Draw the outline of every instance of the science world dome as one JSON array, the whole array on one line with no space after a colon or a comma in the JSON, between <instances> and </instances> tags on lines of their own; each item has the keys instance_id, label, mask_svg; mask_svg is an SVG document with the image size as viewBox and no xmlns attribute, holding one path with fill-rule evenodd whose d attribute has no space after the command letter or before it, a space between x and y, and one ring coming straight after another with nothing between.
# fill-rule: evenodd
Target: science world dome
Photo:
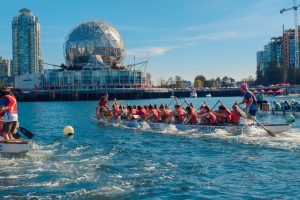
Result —
<instances>
[{"instance_id":1,"label":"science world dome","mask_svg":"<svg viewBox=\"0 0 300 200\"><path fill-rule=\"evenodd\" d=\"M94 20L81 23L72 29L67 36L65 40L64 47L64 54L65 64L68 66L76 66L83 67L89 65L93 63L99 63L95 66L101 66L105 68L110 67L116 64L122 64L124 58L125 52L125 45L123 40L121 36L117 30L111 25L103 21L99 20Z\"/></svg>"}]
</instances>

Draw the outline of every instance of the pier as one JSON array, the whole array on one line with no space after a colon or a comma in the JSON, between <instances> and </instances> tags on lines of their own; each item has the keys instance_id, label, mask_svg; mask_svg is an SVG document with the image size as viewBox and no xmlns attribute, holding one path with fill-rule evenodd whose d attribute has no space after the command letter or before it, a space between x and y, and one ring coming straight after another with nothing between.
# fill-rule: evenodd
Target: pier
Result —
<instances>
[{"instance_id":1,"label":"pier","mask_svg":"<svg viewBox=\"0 0 300 200\"><path fill-rule=\"evenodd\" d=\"M109 94L109 98L112 99L116 98L125 100L134 99L145 99L166 98L170 98L170 96L175 96L179 98L186 97L190 97L191 90L185 89L177 89L153 88L101 88L103 89L91 90L54 90L32 91L13 91L19 102L47 101L82 101L97 100L104 94ZM198 97L204 97L208 94L210 94L214 97L239 96L243 96L239 89L228 89L224 90L196 90Z\"/></svg>"}]
</instances>

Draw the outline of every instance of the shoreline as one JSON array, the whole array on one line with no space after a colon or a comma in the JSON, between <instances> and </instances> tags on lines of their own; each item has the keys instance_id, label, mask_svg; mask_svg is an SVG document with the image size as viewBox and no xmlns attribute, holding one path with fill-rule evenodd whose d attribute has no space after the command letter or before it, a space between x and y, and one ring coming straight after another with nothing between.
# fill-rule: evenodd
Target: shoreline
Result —
<instances>
[{"instance_id":1,"label":"shoreline","mask_svg":"<svg viewBox=\"0 0 300 200\"><path fill-rule=\"evenodd\" d=\"M138 88L134 89L130 88L104 88L99 90L58 90L36 91L14 91L15 96L19 102L29 102L62 101L88 101L99 100L100 97L105 94L109 94L109 99L112 100L115 98L121 100L131 100L146 99L169 98L173 96L180 98L191 98L191 91L186 89L177 89L173 91L172 89L154 88L148 88L144 89ZM212 97L239 97L243 96L242 92L238 89L234 88L235 89L211 90L196 90L197 97L203 97L210 98L205 95L211 94ZM299 97L300 94L291 94L287 95L275 96L277 97Z\"/></svg>"}]
</instances>

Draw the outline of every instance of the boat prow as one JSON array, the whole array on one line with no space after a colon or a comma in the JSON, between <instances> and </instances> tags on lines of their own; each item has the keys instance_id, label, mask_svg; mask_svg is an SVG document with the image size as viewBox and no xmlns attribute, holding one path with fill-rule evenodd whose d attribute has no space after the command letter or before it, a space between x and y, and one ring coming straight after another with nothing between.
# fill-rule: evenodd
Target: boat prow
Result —
<instances>
[{"instance_id":1,"label":"boat prow","mask_svg":"<svg viewBox=\"0 0 300 200\"><path fill-rule=\"evenodd\" d=\"M31 140L28 141L24 140L0 140L0 153L20 153L27 152L31 150L33 145Z\"/></svg>"}]
</instances>

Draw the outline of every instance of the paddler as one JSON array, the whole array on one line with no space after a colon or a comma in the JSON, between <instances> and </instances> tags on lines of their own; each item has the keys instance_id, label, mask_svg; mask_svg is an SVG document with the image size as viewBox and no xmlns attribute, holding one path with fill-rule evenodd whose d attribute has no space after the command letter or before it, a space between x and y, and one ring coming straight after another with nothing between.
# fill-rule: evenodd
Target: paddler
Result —
<instances>
[{"instance_id":1,"label":"paddler","mask_svg":"<svg viewBox=\"0 0 300 200\"><path fill-rule=\"evenodd\" d=\"M231 116L231 124L236 125L238 125L240 121L240 119L243 115L239 112L237 105L233 105L232 108L231 112L230 110Z\"/></svg>"},{"instance_id":2,"label":"paddler","mask_svg":"<svg viewBox=\"0 0 300 200\"><path fill-rule=\"evenodd\" d=\"M155 107L150 104L148 107L148 114L145 118L145 121L148 121L149 119L154 122L157 122L159 119L159 114L157 110L158 109L153 108Z\"/></svg>"},{"instance_id":3,"label":"paddler","mask_svg":"<svg viewBox=\"0 0 300 200\"><path fill-rule=\"evenodd\" d=\"M160 115L159 117L160 121L165 122L166 122L166 121L169 117L171 115L171 111L166 103L164 106L162 103L160 106L160 112L161 110Z\"/></svg>"},{"instance_id":4,"label":"paddler","mask_svg":"<svg viewBox=\"0 0 300 200\"><path fill-rule=\"evenodd\" d=\"M210 110L207 105L201 105L201 110L198 114L198 118L202 119L201 120L201 124L216 124L216 117L213 111Z\"/></svg>"},{"instance_id":5,"label":"paddler","mask_svg":"<svg viewBox=\"0 0 300 200\"><path fill-rule=\"evenodd\" d=\"M245 103L246 105L246 106L243 110L247 112L252 116L255 116L257 111L257 103L255 95L249 90L247 83L242 83L240 87L241 90L244 94L243 101L240 102L236 102L236 105L240 105Z\"/></svg>"},{"instance_id":6,"label":"paddler","mask_svg":"<svg viewBox=\"0 0 300 200\"><path fill-rule=\"evenodd\" d=\"M231 117L230 113L222 103L219 107L219 109L215 111L214 112L216 116L216 118L217 124L226 125L229 121L230 123Z\"/></svg>"},{"instance_id":7,"label":"paddler","mask_svg":"<svg viewBox=\"0 0 300 200\"><path fill-rule=\"evenodd\" d=\"M183 123L185 117L185 113L183 108L180 104L176 104L174 107L174 111L172 111L170 115L166 121L167 123L171 123L173 116L175 120L175 123Z\"/></svg>"},{"instance_id":8,"label":"paddler","mask_svg":"<svg viewBox=\"0 0 300 200\"><path fill-rule=\"evenodd\" d=\"M197 113L195 109L191 106L190 105L186 107L186 117L183 123L186 124L197 124L198 122L197 117Z\"/></svg>"}]
</instances>

